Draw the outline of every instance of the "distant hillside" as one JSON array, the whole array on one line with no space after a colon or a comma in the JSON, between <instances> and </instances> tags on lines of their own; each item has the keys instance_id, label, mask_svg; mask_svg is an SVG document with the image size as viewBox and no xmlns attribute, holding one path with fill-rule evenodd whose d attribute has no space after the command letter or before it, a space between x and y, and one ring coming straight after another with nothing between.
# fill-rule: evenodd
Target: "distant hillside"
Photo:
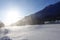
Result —
<instances>
[{"instance_id":1,"label":"distant hillside","mask_svg":"<svg viewBox=\"0 0 60 40\"><path fill-rule=\"evenodd\" d=\"M4 23L0 21L0 28L3 27L4 27Z\"/></svg>"},{"instance_id":2,"label":"distant hillside","mask_svg":"<svg viewBox=\"0 0 60 40\"><path fill-rule=\"evenodd\" d=\"M57 3L50 5L46 7L42 10L39 11L34 14L32 14L28 16L27 16L21 20L20 20L14 24L11 25L18 25L16 26L25 25L31 25L40 24L44 24L45 21L51 21L60 20L60 2L57 2Z\"/></svg>"}]
</instances>

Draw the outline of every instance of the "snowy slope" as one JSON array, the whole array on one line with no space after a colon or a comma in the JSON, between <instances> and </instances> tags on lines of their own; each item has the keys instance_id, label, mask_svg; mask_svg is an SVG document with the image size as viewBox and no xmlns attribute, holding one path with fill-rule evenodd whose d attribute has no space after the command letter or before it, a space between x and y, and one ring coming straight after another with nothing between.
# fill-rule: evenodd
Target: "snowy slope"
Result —
<instances>
[{"instance_id":1,"label":"snowy slope","mask_svg":"<svg viewBox=\"0 0 60 40\"><path fill-rule=\"evenodd\" d=\"M18 26L10 27L6 27L3 29L8 29L10 31L4 35L12 39L13 40L60 40L60 24L47 24L45 25L30 25L24 26L20 26L16 27ZM3 37L2 36L2 38L3 38Z\"/></svg>"}]
</instances>

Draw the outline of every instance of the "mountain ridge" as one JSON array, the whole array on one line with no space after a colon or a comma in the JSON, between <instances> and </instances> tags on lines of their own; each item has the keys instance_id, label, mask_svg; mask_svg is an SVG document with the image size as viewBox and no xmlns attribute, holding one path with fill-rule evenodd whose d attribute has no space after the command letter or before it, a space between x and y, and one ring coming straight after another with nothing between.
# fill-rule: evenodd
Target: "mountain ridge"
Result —
<instances>
[{"instance_id":1,"label":"mountain ridge","mask_svg":"<svg viewBox=\"0 0 60 40\"><path fill-rule=\"evenodd\" d=\"M31 25L40 24L44 24L45 21L53 21L60 20L60 2L57 2L57 3L50 5L39 11L34 14L32 14L23 18L24 19L20 20L14 24L12 25L18 25L16 26L25 25Z\"/></svg>"}]
</instances>

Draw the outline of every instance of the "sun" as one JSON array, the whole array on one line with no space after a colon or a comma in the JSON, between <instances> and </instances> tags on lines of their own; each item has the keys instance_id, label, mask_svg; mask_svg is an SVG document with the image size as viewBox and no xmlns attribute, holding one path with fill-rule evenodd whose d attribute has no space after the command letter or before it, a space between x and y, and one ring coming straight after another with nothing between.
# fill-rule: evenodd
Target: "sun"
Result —
<instances>
[{"instance_id":1,"label":"sun","mask_svg":"<svg viewBox=\"0 0 60 40\"><path fill-rule=\"evenodd\" d=\"M20 18L19 19L20 14L19 16L19 10L11 8L12 9L7 10L6 13L5 24L8 25L9 25L19 20Z\"/></svg>"}]
</instances>

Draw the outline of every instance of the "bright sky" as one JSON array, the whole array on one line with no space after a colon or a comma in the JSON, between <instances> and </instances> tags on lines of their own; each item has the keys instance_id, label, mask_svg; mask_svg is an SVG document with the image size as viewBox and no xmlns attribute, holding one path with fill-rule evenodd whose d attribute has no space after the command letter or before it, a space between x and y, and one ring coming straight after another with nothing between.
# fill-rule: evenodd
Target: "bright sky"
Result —
<instances>
[{"instance_id":1,"label":"bright sky","mask_svg":"<svg viewBox=\"0 0 60 40\"><path fill-rule=\"evenodd\" d=\"M60 0L0 0L0 20L6 24L7 25L8 25L17 21L21 19L25 16L29 15L38 11L41 10L48 5L55 3L59 1L60 1Z\"/></svg>"}]
</instances>

